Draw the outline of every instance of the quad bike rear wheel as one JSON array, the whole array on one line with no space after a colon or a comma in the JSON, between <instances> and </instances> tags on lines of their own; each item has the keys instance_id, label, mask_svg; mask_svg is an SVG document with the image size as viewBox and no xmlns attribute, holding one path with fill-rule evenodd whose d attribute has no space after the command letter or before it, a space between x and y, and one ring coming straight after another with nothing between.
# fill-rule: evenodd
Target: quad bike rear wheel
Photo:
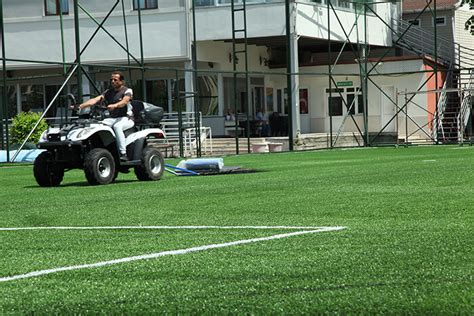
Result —
<instances>
[{"instance_id":1,"label":"quad bike rear wheel","mask_svg":"<svg viewBox=\"0 0 474 316\"><path fill-rule=\"evenodd\" d=\"M64 175L64 170L60 164L54 162L52 156L51 152L43 152L35 159L33 171L34 171L34 176L38 184L43 187L52 187L59 186L63 179Z\"/></svg>"},{"instance_id":2,"label":"quad bike rear wheel","mask_svg":"<svg viewBox=\"0 0 474 316\"><path fill-rule=\"evenodd\" d=\"M84 163L84 170L87 181L92 185L100 185L107 184L111 183L114 179L115 173L115 161L112 155L108 150L101 148L92 149L86 156Z\"/></svg>"},{"instance_id":3,"label":"quad bike rear wheel","mask_svg":"<svg viewBox=\"0 0 474 316\"><path fill-rule=\"evenodd\" d=\"M159 180L163 174L164 170L164 159L160 151L154 148L149 147L145 147L143 151L140 165L135 167L134 170L138 180L143 181L148 181Z\"/></svg>"}]
</instances>

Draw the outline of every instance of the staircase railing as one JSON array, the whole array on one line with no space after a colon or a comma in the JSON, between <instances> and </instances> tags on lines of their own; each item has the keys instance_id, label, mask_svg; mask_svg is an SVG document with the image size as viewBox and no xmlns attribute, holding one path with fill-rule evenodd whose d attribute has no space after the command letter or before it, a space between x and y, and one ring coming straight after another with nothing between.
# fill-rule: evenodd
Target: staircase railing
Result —
<instances>
[{"instance_id":1,"label":"staircase railing","mask_svg":"<svg viewBox=\"0 0 474 316\"><path fill-rule=\"evenodd\" d=\"M433 139L437 139L438 135L438 130L441 130L441 137L443 138L445 137L444 133L444 129L442 128L442 124L444 117L444 115L448 101L448 96L446 90L448 86L448 82L451 82L452 78L452 71L449 71L448 73L445 81L442 88L442 92L440 94L437 105L437 113L433 114L438 116L437 121L435 116L435 123L433 127L432 128L432 135Z\"/></svg>"},{"instance_id":2,"label":"staircase railing","mask_svg":"<svg viewBox=\"0 0 474 316\"><path fill-rule=\"evenodd\" d=\"M448 64L454 64L458 68L474 68L474 48L463 46L454 42L453 40L437 36L435 43L434 33L420 27L415 26L408 22L402 19L392 19L393 29L397 30L394 35L395 35L394 40L398 40L397 44L401 47L416 53L434 58L435 47L436 47L437 59Z\"/></svg>"},{"instance_id":3,"label":"staircase railing","mask_svg":"<svg viewBox=\"0 0 474 316\"><path fill-rule=\"evenodd\" d=\"M456 44L452 41L438 36L435 44L434 34L420 27L415 26L404 20L400 19L398 20L394 19L393 21L396 31L395 36L395 40L399 40L398 44L403 47L417 53L420 53L424 55L428 55L433 57L436 46L437 55L438 59L442 60L448 63L455 63ZM399 38L402 33L403 37Z\"/></svg>"},{"instance_id":4,"label":"staircase railing","mask_svg":"<svg viewBox=\"0 0 474 316\"><path fill-rule=\"evenodd\" d=\"M469 80L466 85L466 90L462 91L462 95L463 101L462 99L461 109L457 117L458 133L458 141L461 142L463 141L466 127L468 124L471 116L472 110L473 95L474 83L474 72L472 69L470 72Z\"/></svg>"}]
</instances>

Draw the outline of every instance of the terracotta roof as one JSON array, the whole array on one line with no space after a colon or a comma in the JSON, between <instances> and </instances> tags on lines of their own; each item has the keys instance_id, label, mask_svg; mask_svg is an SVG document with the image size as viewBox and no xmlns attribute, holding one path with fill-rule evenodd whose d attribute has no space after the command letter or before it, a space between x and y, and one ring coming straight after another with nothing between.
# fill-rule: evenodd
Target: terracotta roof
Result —
<instances>
[{"instance_id":1,"label":"terracotta roof","mask_svg":"<svg viewBox=\"0 0 474 316\"><path fill-rule=\"evenodd\" d=\"M425 8L429 0L404 0L402 3L404 12L409 11L419 11ZM450 8L454 7L454 5L460 1L456 0L437 0L436 3L436 8L439 9L443 9ZM432 1L430 5L431 8L434 8L434 1Z\"/></svg>"}]
</instances>

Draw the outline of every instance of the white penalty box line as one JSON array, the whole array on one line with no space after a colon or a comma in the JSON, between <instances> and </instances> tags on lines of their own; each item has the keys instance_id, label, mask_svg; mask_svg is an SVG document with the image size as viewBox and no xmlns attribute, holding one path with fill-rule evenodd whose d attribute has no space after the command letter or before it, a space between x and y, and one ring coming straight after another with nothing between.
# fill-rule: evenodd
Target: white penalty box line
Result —
<instances>
[{"instance_id":1,"label":"white penalty box line","mask_svg":"<svg viewBox=\"0 0 474 316\"><path fill-rule=\"evenodd\" d=\"M196 252L247 244L286 238L302 235L342 230L346 228L341 226L329 227L309 227L287 226L114 226L92 227L71 227L60 226L56 227L24 227L0 228L0 231L14 231L37 230L106 230L139 229L153 229L157 230L162 229L260 229L264 230L275 229L289 229L293 230L297 229L298 231L294 232L279 234L266 237L253 238L223 243L206 245L175 250L165 251L154 253L128 257L88 264L76 265L33 271L28 273L4 277L0 277L0 282L5 282L36 277L66 271L104 267L118 264L150 259L173 255L181 255Z\"/></svg>"}]
</instances>

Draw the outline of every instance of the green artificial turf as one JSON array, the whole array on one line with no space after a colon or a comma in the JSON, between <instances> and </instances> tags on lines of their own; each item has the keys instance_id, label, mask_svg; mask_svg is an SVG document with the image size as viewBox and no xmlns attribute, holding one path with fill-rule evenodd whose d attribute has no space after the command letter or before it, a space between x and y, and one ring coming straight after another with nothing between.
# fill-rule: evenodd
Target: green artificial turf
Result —
<instances>
[{"instance_id":1,"label":"green artificial turf","mask_svg":"<svg viewBox=\"0 0 474 316\"><path fill-rule=\"evenodd\" d=\"M118 313L293 314L473 314L473 271L474 147L443 146L439 147L377 148L234 156L224 158L225 165L257 169L256 173L212 176L180 177L167 174L158 182L138 182L133 173L120 175L115 183L104 186L88 186L81 170L68 171L60 188L42 188L36 185L30 165L0 167L0 227L97 226L173 226L196 225L235 226L346 226L340 231L315 233L89 269L62 272L0 283L0 314L36 313L75 314ZM303 229L241 229L176 229L48 230L0 231L0 278L41 270L99 262L121 258L295 232Z\"/></svg>"}]
</instances>

